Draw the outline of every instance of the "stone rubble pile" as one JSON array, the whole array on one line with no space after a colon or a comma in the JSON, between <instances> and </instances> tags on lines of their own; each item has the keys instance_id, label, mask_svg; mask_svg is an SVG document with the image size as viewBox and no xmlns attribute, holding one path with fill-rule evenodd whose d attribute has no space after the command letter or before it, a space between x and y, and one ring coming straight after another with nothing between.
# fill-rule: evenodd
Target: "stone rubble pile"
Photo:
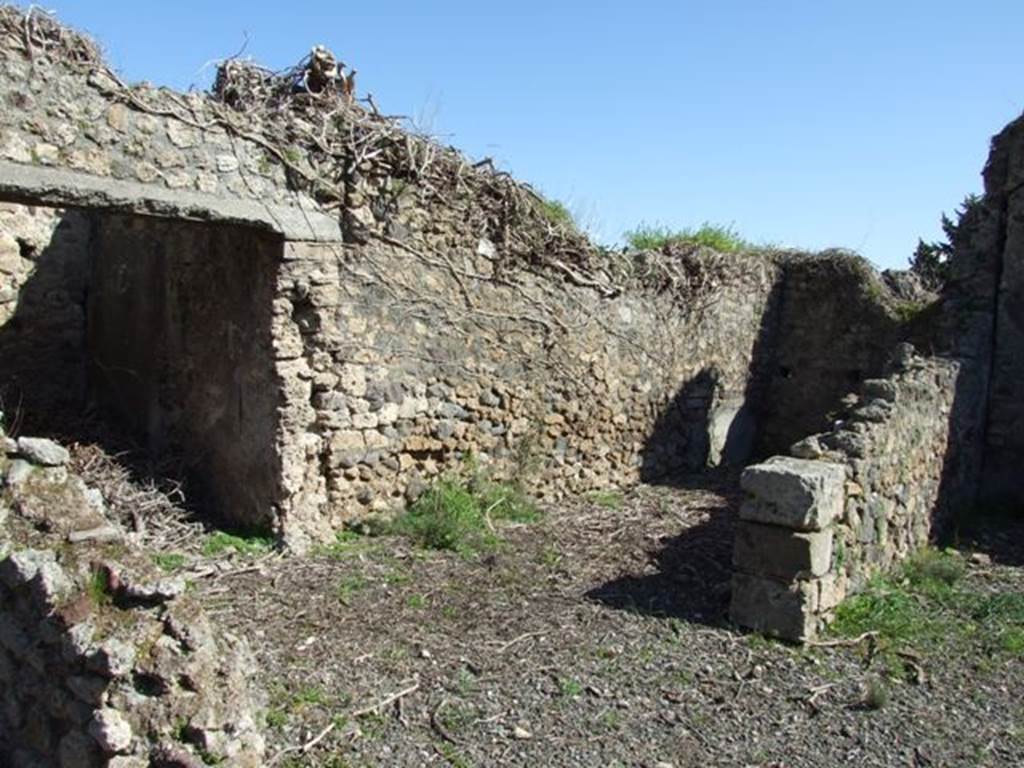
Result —
<instances>
[{"instance_id":1,"label":"stone rubble pile","mask_svg":"<svg viewBox=\"0 0 1024 768\"><path fill-rule=\"evenodd\" d=\"M156 765L198 766L211 762L254 767L264 764L260 696L253 688L254 662L244 641L217 630L187 592L185 578L165 573L155 566L150 553L134 548L122 530L105 516L103 497L68 469L69 451L54 441L31 437L9 438L1 432L0 479L3 484L0 496L0 762L13 768L44 766L76 768L105 765L122 768Z\"/></svg>"}]
</instances>

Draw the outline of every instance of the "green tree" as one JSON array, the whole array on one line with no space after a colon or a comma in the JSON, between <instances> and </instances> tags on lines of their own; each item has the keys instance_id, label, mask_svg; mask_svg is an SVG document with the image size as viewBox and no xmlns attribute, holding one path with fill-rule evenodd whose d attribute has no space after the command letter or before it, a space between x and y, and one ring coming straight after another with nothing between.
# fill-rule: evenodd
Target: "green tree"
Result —
<instances>
[{"instance_id":1,"label":"green tree","mask_svg":"<svg viewBox=\"0 0 1024 768\"><path fill-rule=\"evenodd\" d=\"M920 277L927 288L939 291L951 277L951 260L955 254L964 250L971 233L978 222L982 209L982 198L976 195L968 195L956 211L956 221L943 213L941 219L941 224L945 237L943 241L926 242L921 238L910 261L910 270Z\"/></svg>"}]
</instances>

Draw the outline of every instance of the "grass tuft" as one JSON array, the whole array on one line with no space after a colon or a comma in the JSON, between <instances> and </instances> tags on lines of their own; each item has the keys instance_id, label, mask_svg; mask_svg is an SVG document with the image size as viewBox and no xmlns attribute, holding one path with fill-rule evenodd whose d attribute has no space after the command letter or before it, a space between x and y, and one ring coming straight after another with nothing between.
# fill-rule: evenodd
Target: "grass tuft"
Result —
<instances>
[{"instance_id":1,"label":"grass tuft","mask_svg":"<svg viewBox=\"0 0 1024 768\"><path fill-rule=\"evenodd\" d=\"M864 694L863 704L866 709L873 710L880 710L884 708L889 700L889 695L887 687L881 678L875 677L871 677L867 682Z\"/></svg>"},{"instance_id":2,"label":"grass tuft","mask_svg":"<svg viewBox=\"0 0 1024 768\"><path fill-rule=\"evenodd\" d=\"M717 225L706 222L695 228L690 227L674 230L664 226L642 224L624 234L624 238L629 247L638 250L660 250L673 245L681 246L704 247L723 253L733 253L755 249L755 245L741 236L731 225Z\"/></svg>"},{"instance_id":3,"label":"grass tuft","mask_svg":"<svg viewBox=\"0 0 1024 768\"><path fill-rule=\"evenodd\" d=\"M85 588L88 596L93 605L98 606L110 605L113 601L108 572L102 568L97 568L91 572L86 582Z\"/></svg>"},{"instance_id":4,"label":"grass tuft","mask_svg":"<svg viewBox=\"0 0 1024 768\"><path fill-rule=\"evenodd\" d=\"M564 228L574 232L579 230L574 217L565 204L555 199L541 198L539 202L539 209L542 215L547 221L556 226Z\"/></svg>"},{"instance_id":5,"label":"grass tuft","mask_svg":"<svg viewBox=\"0 0 1024 768\"><path fill-rule=\"evenodd\" d=\"M186 557L180 553L153 553L152 558L153 562L162 570L169 572L173 572L182 568L186 563Z\"/></svg>"},{"instance_id":6,"label":"grass tuft","mask_svg":"<svg viewBox=\"0 0 1024 768\"><path fill-rule=\"evenodd\" d=\"M863 592L850 598L840 605L830 629L835 635L855 637L867 632L877 632L880 653L892 655L899 649L912 649L923 652L944 652L977 644L990 653L1004 652L1016 656L1024 656L1024 595L1016 592L980 592L964 583L965 562L954 553L924 549L905 563L900 572L892 576L873 579ZM902 666L893 658L893 668Z\"/></svg>"},{"instance_id":7,"label":"grass tuft","mask_svg":"<svg viewBox=\"0 0 1024 768\"><path fill-rule=\"evenodd\" d=\"M222 531L218 531L209 536L203 546L203 554L207 556L214 556L230 552L245 556L256 556L268 553L273 549L274 543L272 539L258 536L244 537Z\"/></svg>"},{"instance_id":8,"label":"grass tuft","mask_svg":"<svg viewBox=\"0 0 1024 768\"><path fill-rule=\"evenodd\" d=\"M624 502L624 497L621 492L612 490L603 490L588 493L585 497L588 501L595 505L606 509L617 510L621 508Z\"/></svg>"},{"instance_id":9,"label":"grass tuft","mask_svg":"<svg viewBox=\"0 0 1024 768\"><path fill-rule=\"evenodd\" d=\"M559 695L566 698L575 698L581 696L584 690L583 686L578 680L570 678L563 678L559 680Z\"/></svg>"},{"instance_id":10,"label":"grass tuft","mask_svg":"<svg viewBox=\"0 0 1024 768\"><path fill-rule=\"evenodd\" d=\"M472 554L495 549L499 542L494 525L495 521L535 522L541 515L533 502L515 485L490 481L480 470L473 470L468 478L449 477L439 480L390 525L390 532L407 536L418 545L430 549L455 551L461 554Z\"/></svg>"}]
</instances>

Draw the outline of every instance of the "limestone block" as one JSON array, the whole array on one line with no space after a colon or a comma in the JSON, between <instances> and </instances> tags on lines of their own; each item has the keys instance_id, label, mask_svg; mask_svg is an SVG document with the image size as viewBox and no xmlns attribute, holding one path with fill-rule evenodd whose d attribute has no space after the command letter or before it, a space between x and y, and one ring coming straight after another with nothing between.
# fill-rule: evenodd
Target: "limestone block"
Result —
<instances>
[{"instance_id":1,"label":"limestone block","mask_svg":"<svg viewBox=\"0 0 1024 768\"><path fill-rule=\"evenodd\" d=\"M733 560L735 567L744 572L774 577L785 580L821 576L829 572L832 557L833 530L804 533L776 526L747 522L737 523Z\"/></svg>"},{"instance_id":2,"label":"limestone block","mask_svg":"<svg viewBox=\"0 0 1024 768\"><path fill-rule=\"evenodd\" d=\"M843 513L844 501L845 466L838 464L780 456L747 468L741 476L741 486L751 497L741 506L740 519L748 521L766 523L804 531L822 530Z\"/></svg>"},{"instance_id":3,"label":"limestone block","mask_svg":"<svg viewBox=\"0 0 1024 768\"><path fill-rule=\"evenodd\" d=\"M88 728L89 733L104 752L111 754L127 752L131 746L133 736L130 724L126 721L121 713L113 709L104 708L96 711L93 719Z\"/></svg>"},{"instance_id":4,"label":"limestone block","mask_svg":"<svg viewBox=\"0 0 1024 768\"><path fill-rule=\"evenodd\" d=\"M751 410L742 398L730 398L716 404L708 413L708 466L741 466L748 461L753 447L755 424Z\"/></svg>"},{"instance_id":5,"label":"limestone block","mask_svg":"<svg viewBox=\"0 0 1024 768\"><path fill-rule=\"evenodd\" d=\"M830 611L839 605L846 596L848 587L845 576L832 573L814 581L818 586L818 601L817 608L819 612Z\"/></svg>"},{"instance_id":6,"label":"limestone block","mask_svg":"<svg viewBox=\"0 0 1024 768\"><path fill-rule=\"evenodd\" d=\"M58 563L54 551L25 549L12 554L0 563L0 582L10 589L16 589L28 585L32 599L42 606L52 607L59 603L73 588L73 583Z\"/></svg>"},{"instance_id":7,"label":"limestone block","mask_svg":"<svg viewBox=\"0 0 1024 768\"><path fill-rule=\"evenodd\" d=\"M45 466L62 466L68 463L70 457L68 451L63 447L51 440L43 438L21 437L17 441L19 454L34 464Z\"/></svg>"},{"instance_id":8,"label":"limestone block","mask_svg":"<svg viewBox=\"0 0 1024 768\"><path fill-rule=\"evenodd\" d=\"M817 607L818 585L814 582L796 582L788 585L769 578L736 572L732 580L732 597L730 607L730 619L740 626L795 641L804 641L814 637L818 621L816 614Z\"/></svg>"}]
</instances>

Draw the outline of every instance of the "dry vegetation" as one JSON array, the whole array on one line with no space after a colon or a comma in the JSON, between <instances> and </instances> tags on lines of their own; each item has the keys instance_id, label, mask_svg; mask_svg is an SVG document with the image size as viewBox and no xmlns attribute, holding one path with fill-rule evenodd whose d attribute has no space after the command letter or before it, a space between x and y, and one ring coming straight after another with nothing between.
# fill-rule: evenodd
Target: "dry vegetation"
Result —
<instances>
[{"instance_id":1,"label":"dry vegetation","mask_svg":"<svg viewBox=\"0 0 1024 768\"><path fill-rule=\"evenodd\" d=\"M1015 693L1024 677L1024 655L1013 639L1024 623L1011 609L1022 590L1020 531L979 527L956 551L915 561L906 579L887 583L913 603L913 609L864 613L854 601L831 637L803 649L736 632L725 622L735 496L730 476L688 487L648 488L624 494L605 493L566 504L529 523L496 521L493 547L460 551L427 549L402 536L349 533L311 559L260 560L256 570L207 586L207 602L225 625L248 637L257 651L270 700L267 722L274 764L294 766L432 765L811 766L833 765L1014 766L1024 759L1024 707ZM936 645L935 626L966 625L977 610L965 602L955 608L937 583L965 596L980 595L1005 609L991 629L947 635Z\"/></svg>"}]
</instances>

